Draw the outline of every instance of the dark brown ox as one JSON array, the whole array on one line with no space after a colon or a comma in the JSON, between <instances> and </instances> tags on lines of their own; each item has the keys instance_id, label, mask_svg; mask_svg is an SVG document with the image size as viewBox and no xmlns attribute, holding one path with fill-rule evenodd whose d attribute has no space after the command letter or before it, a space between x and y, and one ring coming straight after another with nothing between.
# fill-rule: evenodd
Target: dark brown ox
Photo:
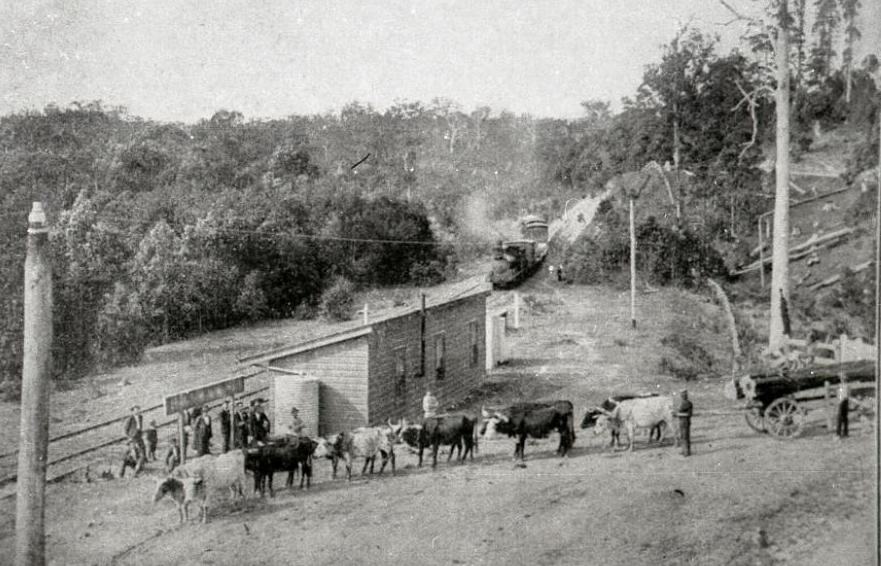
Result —
<instances>
[{"instance_id":1,"label":"dark brown ox","mask_svg":"<svg viewBox=\"0 0 881 566\"><path fill-rule=\"evenodd\" d=\"M566 456L575 442L574 415L574 407L568 399L544 403L517 403L501 411L488 412L484 409L482 413L484 420L481 430L481 436L490 437L498 433L517 438L514 457L523 460L526 438L547 438L550 433L555 431L560 434L560 442L556 453L561 456Z\"/></svg>"},{"instance_id":2,"label":"dark brown ox","mask_svg":"<svg viewBox=\"0 0 881 566\"><path fill-rule=\"evenodd\" d=\"M270 496L274 496L273 485L273 473L288 471L286 486L290 489L293 485L293 477L299 471L301 475L299 489L307 488L311 485L313 453L318 443L306 437L274 439L262 446L243 449L244 455L244 469L254 475L254 492L264 496L267 482Z\"/></svg>"},{"instance_id":3,"label":"dark brown ox","mask_svg":"<svg viewBox=\"0 0 881 566\"><path fill-rule=\"evenodd\" d=\"M440 445L449 445L450 449L447 461L451 459L454 449L458 449L458 459L463 463L470 454L472 460L477 444L476 430L477 418L471 415L455 413L435 416L424 419L421 425L405 425L401 433L402 440L410 446L418 450L419 461L418 465L422 467L424 449L430 446L432 450L432 468L437 466L437 457ZM462 449L464 444L464 454Z\"/></svg>"}]
</instances>

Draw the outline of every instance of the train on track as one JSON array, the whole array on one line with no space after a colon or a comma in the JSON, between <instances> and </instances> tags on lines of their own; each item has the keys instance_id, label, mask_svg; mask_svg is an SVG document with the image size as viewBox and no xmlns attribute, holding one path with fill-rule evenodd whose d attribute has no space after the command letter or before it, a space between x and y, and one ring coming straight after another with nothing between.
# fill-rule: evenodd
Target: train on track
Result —
<instances>
[{"instance_id":1,"label":"train on track","mask_svg":"<svg viewBox=\"0 0 881 566\"><path fill-rule=\"evenodd\" d=\"M548 251L549 228L547 220L539 216L533 215L527 215L520 220L521 239L498 242L495 251L495 257L490 275L490 280L495 288L509 288L517 285L531 275L540 267L546 256Z\"/></svg>"}]
</instances>

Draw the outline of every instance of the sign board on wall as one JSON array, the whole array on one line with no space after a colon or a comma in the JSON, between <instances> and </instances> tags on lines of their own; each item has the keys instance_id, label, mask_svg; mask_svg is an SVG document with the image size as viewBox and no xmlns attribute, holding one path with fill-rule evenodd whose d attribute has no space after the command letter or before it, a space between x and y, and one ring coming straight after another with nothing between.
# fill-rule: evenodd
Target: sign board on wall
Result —
<instances>
[{"instance_id":1,"label":"sign board on wall","mask_svg":"<svg viewBox=\"0 0 881 566\"><path fill-rule=\"evenodd\" d=\"M165 397L166 415L173 415L190 408L202 406L212 401L244 392L244 384L245 376L237 376L173 394Z\"/></svg>"}]
</instances>

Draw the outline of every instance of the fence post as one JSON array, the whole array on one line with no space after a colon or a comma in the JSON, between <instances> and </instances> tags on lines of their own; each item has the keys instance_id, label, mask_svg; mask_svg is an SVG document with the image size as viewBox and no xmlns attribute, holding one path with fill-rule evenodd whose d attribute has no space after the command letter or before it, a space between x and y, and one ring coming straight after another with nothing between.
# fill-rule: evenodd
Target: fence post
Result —
<instances>
[{"instance_id":1,"label":"fence post","mask_svg":"<svg viewBox=\"0 0 881 566\"><path fill-rule=\"evenodd\" d=\"M518 291L514 291L514 305L513 309L514 313L513 320L513 325L514 329L520 329L520 295Z\"/></svg>"},{"instance_id":2,"label":"fence post","mask_svg":"<svg viewBox=\"0 0 881 566\"><path fill-rule=\"evenodd\" d=\"M185 436L185 415L184 411L180 411L178 415L178 441L179 443L181 464L185 464L186 462L187 440Z\"/></svg>"},{"instance_id":3,"label":"fence post","mask_svg":"<svg viewBox=\"0 0 881 566\"><path fill-rule=\"evenodd\" d=\"M826 426L827 430L832 430L833 416L833 405L831 402L831 398L830 383L828 380L824 382L824 394L825 404L826 422Z\"/></svg>"}]
</instances>

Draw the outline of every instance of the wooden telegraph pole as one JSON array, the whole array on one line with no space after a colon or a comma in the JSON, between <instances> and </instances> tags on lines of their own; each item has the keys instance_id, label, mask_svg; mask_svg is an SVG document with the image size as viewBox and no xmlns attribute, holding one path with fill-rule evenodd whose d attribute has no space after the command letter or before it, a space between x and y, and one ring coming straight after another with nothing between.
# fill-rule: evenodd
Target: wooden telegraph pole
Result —
<instances>
[{"instance_id":1,"label":"wooden telegraph pole","mask_svg":"<svg viewBox=\"0 0 881 566\"><path fill-rule=\"evenodd\" d=\"M647 169L648 165L643 168L642 173L636 173L637 178L632 178L633 186L625 186L626 194L629 200L629 223L630 257L631 325L634 330L637 326L636 315L636 249L637 243L636 239L635 216L635 201L640 195L647 185L650 179L650 175Z\"/></svg>"},{"instance_id":2,"label":"wooden telegraph pole","mask_svg":"<svg viewBox=\"0 0 881 566\"><path fill-rule=\"evenodd\" d=\"M15 562L16 566L42 566L45 562L44 527L45 489L48 437L49 388L51 359L52 331L52 292L51 269L48 254L48 227L42 203L34 202L29 217L24 279L24 353L22 383L20 433L17 488Z\"/></svg>"},{"instance_id":3,"label":"wooden telegraph pole","mask_svg":"<svg viewBox=\"0 0 881 566\"><path fill-rule=\"evenodd\" d=\"M630 287L631 301L631 325L634 330L637 326L635 301L636 303L636 244L635 221L634 198L632 194L629 199L629 228L630 250L630 277L631 283Z\"/></svg>"},{"instance_id":4,"label":"wooden telegraph pole","mask_svg":"<svg viewBox=\"0 0 881 566\"><path fill-rule=\"evenodd\" d=\"M876 311L875 342L876 351L875 370L876 383L881 375L881 291L879 287L881 283L881 108L878 112L879 128L879 161L877 169L877 191L876 195L875 234L876 239L875 258ZM876 392L875 417L875 447L876 461L875 470L876 476L875 487L876 491L875 536L875 548L878 553L877 560L881 565L881 397ZM876 82L877 87L881 91L881 70L879 70Z\"/></svg>"}]
</instances>

